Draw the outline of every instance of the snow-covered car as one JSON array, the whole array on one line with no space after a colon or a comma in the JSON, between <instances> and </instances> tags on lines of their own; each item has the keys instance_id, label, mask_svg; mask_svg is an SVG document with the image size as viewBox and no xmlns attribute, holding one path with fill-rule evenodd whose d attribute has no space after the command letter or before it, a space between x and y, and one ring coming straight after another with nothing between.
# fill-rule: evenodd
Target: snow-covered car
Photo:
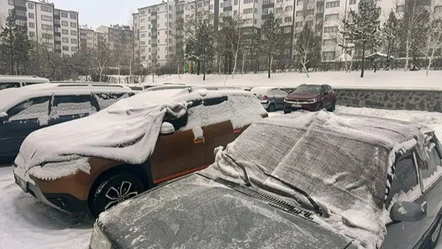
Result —
<instances>
[{"instance_id":1,"label":"snow-covered car","mask_svg":"<svg viewBox=\"0 0 442 249\"><path fill-rule=\"evenodd\" d=\"M432 131L424 125L387 119L349 115L338 115L321 111L316 113L306 112L276 116L255 122L240 136L224 149L216 149L216 162L206 169L161 186L102 213L95 223L90 244L90 249L105 248L284 248L371 248L400 249L417 248L434 248L439 237L441 223L442 189L441 145Z\"/></svg>"},{"instance_id":2,"label":"snow-covered car","mask_svg":"<svg viewBox=\"0 0 442 249\"><path fill-rule=\"evenodd\" d=\"M66 83L60 84L53 83L49 84L38 84L20 88L7 89L0 92L0 163L12 162L18 153L20 147L25 138L32 132L45 127L76 119L90 115L103 109L123 98L131 97L134 93L130 89L117 85Z\"/></svg>"},{"instance_id":3,"label":"snow-covered car","mask_svg":"<svg viewBox=\"0 0 442 249\"><path fill-rule=\"evenodd\" d=\"M45 203L60 210L71 212L90 211L95 217L101 212L162 182L205 168L214 161L214 149L219 146L224 146L231 142L254 121L267 116L259 101L250 93L242 91L211 91L201 88L189 88L187 89L170 89L158 91L146 91L120 101L106 109L92 116L40 130L33 133L26 138L15 161L14 173L16 182L25 192L29 192Z\"/></svg>"},{"instance_id":4,"label":"snow-covered car","mask_svg":"<svg viewBox=\"0 0 442 249\"><path fill-rule=\"evenodd\" d=\"M51 82L47 79L34 76L26 76L6 75L0 75L0 90L2 90L10 88L18 88L30 85L46 83L47 83Z\"/></svg>"},{"instance_id":5,"label":"snow-covered car","mask_svg":"<svg viewBox=\"0 0 442 249\"><path fill-rule=\"evenodd\" d=\"M308 84L302 84L289 94L284 100L284 113L289 113L301 109L312 111L316 111L320 110L324 108L330 111L334 111L336 106L336 98L335 93L331 86L324 84L320 85Z\"/></svg>"},{"instance_id":6,"label":"snow-covered car","mask_svg":"<svg viewBox=\"0 0 442 249\"><path fill-rule=\"evenodd\" d=\"M267 111L272 112L278 110L282 110L284 106L284 100L286 96L287 98L288 93L284 88L268 86L258 86L260 87L255 87L251 89L251 92L255 94L260 101L263 106Z\"/></svg>"}]
</instances>

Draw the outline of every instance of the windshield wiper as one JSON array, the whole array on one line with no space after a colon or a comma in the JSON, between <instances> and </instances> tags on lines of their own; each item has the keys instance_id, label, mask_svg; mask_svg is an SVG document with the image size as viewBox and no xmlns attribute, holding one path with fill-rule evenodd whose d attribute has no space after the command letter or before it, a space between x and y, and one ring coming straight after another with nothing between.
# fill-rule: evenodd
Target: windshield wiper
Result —
<instances>
[{"instance_id":1,"label":"windshield wiper","mask_svg":"<svg viewBox=\"0 0 442 249\"><path fill-rule=\"evenodd\" d=\"M307 198L313 207L315 211L315 213L321 216L323 215L323 211L322 209L313 198L311 198L309 194L303 190L285 181L266 172L262 170L262 173L271 178L280 182L287 187L301 194ZM247 173L247 171L245 167L237 162L233 157L226 153L225 154L232 162L243 170L245 176L246 186L251 186L251 183ZM258 167L259 170L262 167Z\"/></svg>"}]
</instances>

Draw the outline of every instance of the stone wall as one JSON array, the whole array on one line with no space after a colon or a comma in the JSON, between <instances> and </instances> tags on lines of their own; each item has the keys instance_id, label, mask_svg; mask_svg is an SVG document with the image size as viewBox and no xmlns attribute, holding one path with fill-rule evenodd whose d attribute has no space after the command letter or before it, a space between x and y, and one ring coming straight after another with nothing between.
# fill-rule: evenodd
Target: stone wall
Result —
<instances>
[{"instance_id":1,"label":"stone wall","mask_svg":"<svg viewBox=\"0 0 442 249\"><path fill-rule=\"evenodd\" d=\"M442 91L436 90L405 90L393 89L389 90L379 89L364 89L334 88L337 99L337 105L356 107L364 107L384 109L407 110L416 110L425 111L442 112Z\"/></svg>"}]
</instances>

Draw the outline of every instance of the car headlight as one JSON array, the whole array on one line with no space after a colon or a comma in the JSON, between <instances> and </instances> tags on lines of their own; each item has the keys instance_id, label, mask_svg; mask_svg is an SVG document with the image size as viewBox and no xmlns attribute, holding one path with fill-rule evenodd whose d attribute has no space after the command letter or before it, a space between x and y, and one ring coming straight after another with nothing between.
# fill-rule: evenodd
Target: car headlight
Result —
<instances>
[{"instance_id":1,"label":"car headlight","mask_svg":"<svg viewBox=\"0 0 442 249\"><path fill-rule=\"evenodd\" d=\"M312 99L308 101L310 102L308 103L313 103L317 102L317 99Z\"/></svg>"},{"instance_id":2,"label":"car headlight","mask_svg":"<svg viewBox=\"0 0 442 249\"><path fill-rule=\"evenodd\" d=\"M97 220L94 225L89 248L92 249L113 249L113 247L111 243L105 234L103 233L98 225L98 224Z\"/></svg>"}]
</instances>

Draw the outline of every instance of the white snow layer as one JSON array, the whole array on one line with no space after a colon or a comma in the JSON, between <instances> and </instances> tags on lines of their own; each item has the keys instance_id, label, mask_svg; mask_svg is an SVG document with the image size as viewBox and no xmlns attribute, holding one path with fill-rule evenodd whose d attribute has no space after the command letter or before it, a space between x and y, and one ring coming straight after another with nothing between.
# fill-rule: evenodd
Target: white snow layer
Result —
<instances>
[{"instance_id":1,"label":"white snow layer","mask_svg":"<svg viewBox=\"0 0 442 249\"><path fill-rule=\"evenodd\" d=\"M42 129L32 133L25 140L15 161L19 168L17 172L25 173L21 177L31 182L29 174L44 180L51 180L70 175L79 170L89 173L90 167L87 161L87 157L95 157L118 161L135 165L144 163L153 152L159 133L163 119L176 119L186 114L187 106L189 101L227 96L228 100L218 105L210 106L200 105L189 109L189 124L182 129L205 126L223 121L231 120L233 127L241 127L262 118L260 114L266 113L256 98L250 93L242 91L205 91L201 93L197 91L190 92L187 90L167 90L163 91L145 92L130 98L122 100L95 115Z\"/></svg>"},{"instance_id":2,"label":"white snow layer","mask_svg":"<svg viewBox=\"0 0 442 249\"><path fill-rule=\"evenodd\" d=\"M385 226L389 216L384 206L386 180L394 161L395 153L404 151L417 144L419 160L423 160L423 145L425 138L420 129L429 129L425 126L397 121L350 116L339 116L321 111L316 113L299 113L277 116L254 123L236 140L223 151L218 151L215 164L205 170L210 174L240 181L245 180L243 171L235 166L224 154L228 154L245 167L252 184L264 189L270 189L274 193L284 193L283 196L294 196L293 191L287 191L285 187L263 175L261 171L266 171L279 178L292 183L310 194L314 199L323 204L331 215L326 221L332 228L358 241L361 247L374 248L380 245L386 232ZM295 193L295 199L302 203L306 202L303 197Z\"/></svg>"}]
</instances>

